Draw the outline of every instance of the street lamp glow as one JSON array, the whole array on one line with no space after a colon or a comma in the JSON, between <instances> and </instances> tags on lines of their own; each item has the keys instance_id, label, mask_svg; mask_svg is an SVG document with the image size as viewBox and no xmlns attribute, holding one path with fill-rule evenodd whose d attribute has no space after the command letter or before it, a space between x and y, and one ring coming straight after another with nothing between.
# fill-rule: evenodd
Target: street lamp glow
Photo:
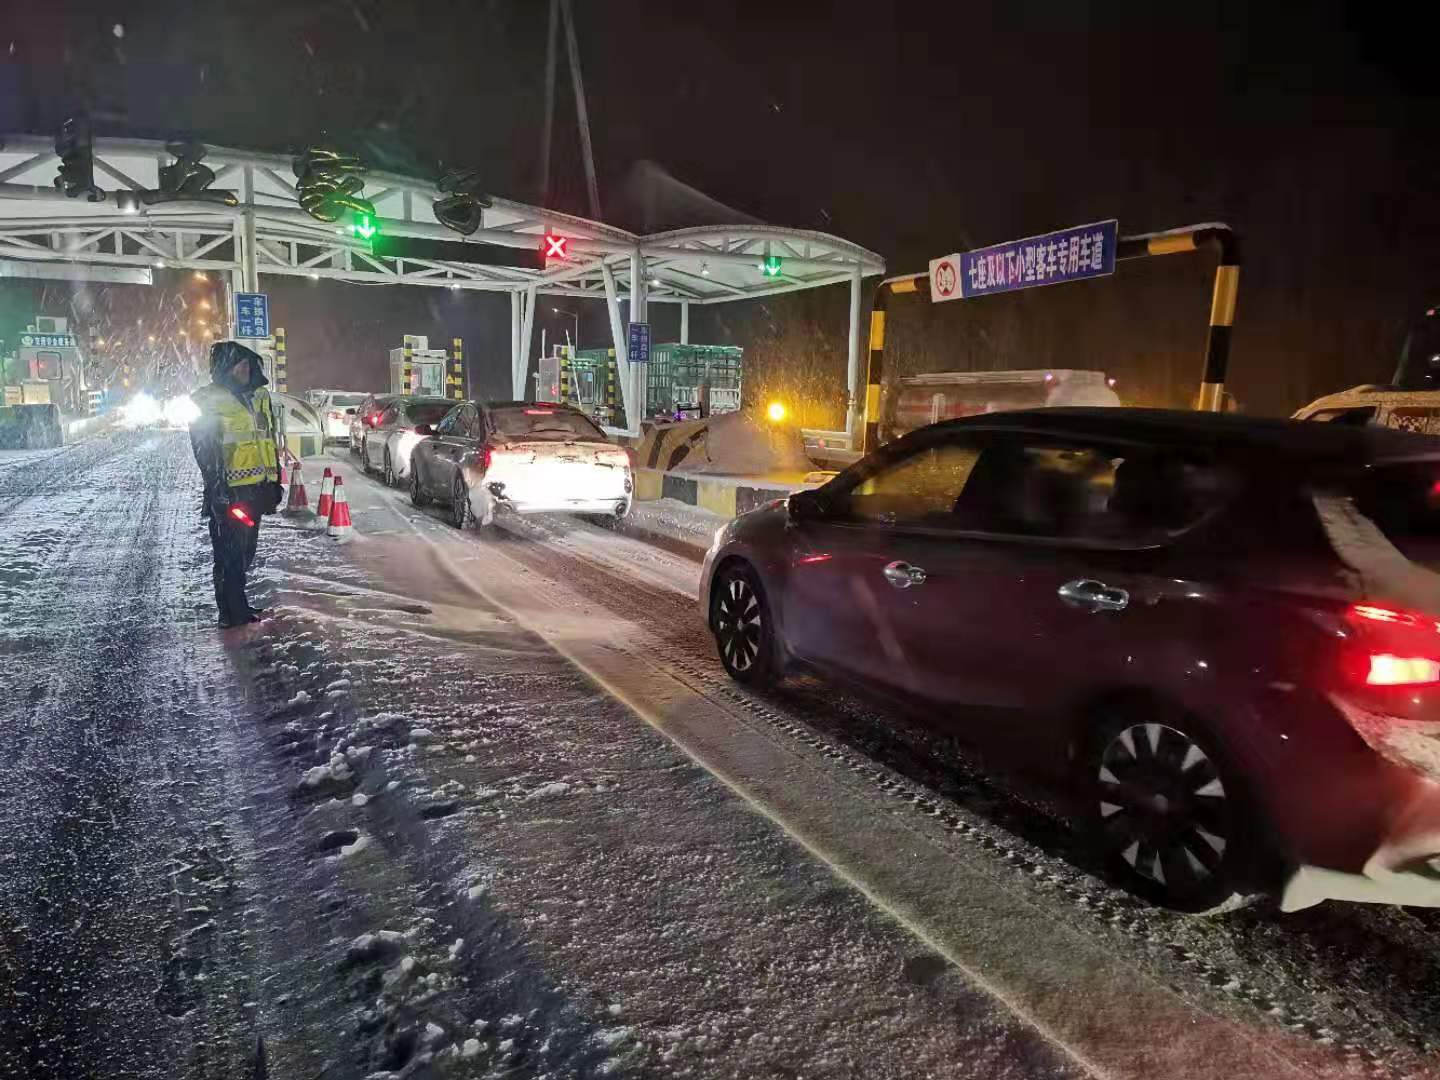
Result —
<instances>
[{"instance_id":1,"label":"street lamp glow","mask_svg":"<svg viewBox=\"0 0 1440 1080\"><path fill-rule=\"evenodd\" d=\"M769 403L766 412L767 418L773 423L777 423L781 422L786 418L787 410L784 404L777 400Z\"/></svg>"}]
</instances>

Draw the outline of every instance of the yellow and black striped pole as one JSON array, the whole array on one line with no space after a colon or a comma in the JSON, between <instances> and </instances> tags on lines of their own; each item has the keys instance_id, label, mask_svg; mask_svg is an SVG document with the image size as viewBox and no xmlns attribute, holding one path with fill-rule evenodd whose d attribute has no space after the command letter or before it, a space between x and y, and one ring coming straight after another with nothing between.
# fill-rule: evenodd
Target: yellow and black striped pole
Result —
<instances>
[{"instance_id":1,"label":"yellow and black striped pole","mask_svg":"<svg viewBox=\"0 0 1440 1080\"><path fill-rule=\"evenodd\" d=\"M413 379L413 345L407 336L402 345L402 393L410 394L414 392Z\"/></svg>"},{"instance_id":2,"label":"yellow and black striped pole","mask_svg":"<svg viewBox=\"0 0 1440 1080\"><path fill-rule=\"evenodd\" d=\"M456 400L461 400L464 396L464 378L463 345L461 337L452 338L452 348L448 381L449 397Z\"/></svg>"},{"instance_id":3,"label":"yellow and black striped pole","mask_svg":"<svg viewBox=\"0 0 1440 1080\"><path fill-rule=\"evenodd\" d=\"M1240 267L1240 248L1237 236L1229 227L1221 225L1207 225L1146 236L1120 239L1117 252L1118 260L1198 251L1202 248L1215 248L1218 258L1202 376L1197 402L1199 411L1223 411L1225 383L1237 302Z\"/></svg>"},{"instance_id":4,"label":"yellow and black striped pole","mask_svg":"<svg viewBox=\"0 0 1440 1080\"><path fill-rule=\"evenodd\" d=\"M288 360L287 353L286 332L283 327L276 327L274 331L274 364L275 386L276 390L281 393L288 393Z\"/></svg>"},{"instance_id":5,"label":"yellow and black striped pole","mask_svg":"<svg viewBox=\"0 0 1440 1080\"><path fill-rule=\"evenodd\" d=\"M928 274L916 274L882 281L877 290L871 313L867 365L867 384L863 407L862 443L856 448L862 453L869 453L880 446L879 431L881 419L881 391L884 374L885 323L888 296L901 293L918 293L928 296L929 288Z\"/></svg>"}]
</instances>

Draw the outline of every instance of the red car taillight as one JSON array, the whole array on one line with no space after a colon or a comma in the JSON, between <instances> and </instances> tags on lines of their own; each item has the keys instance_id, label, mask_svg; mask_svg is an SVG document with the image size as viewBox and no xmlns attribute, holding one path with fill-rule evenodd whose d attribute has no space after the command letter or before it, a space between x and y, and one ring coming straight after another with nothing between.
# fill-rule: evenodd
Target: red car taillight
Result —
<instances>
[{"instance_id":1,"label":"red car taillight","mask_svg":"<svg viewBox=\"0 0 1440 1080\"><path fill-rule=\"evenodd\" d=\"M1357 647L1347 664L1353 676L1367 685L1378 687L1408 687L1440 684L1440 623L1422 614L1374 605L1356 604L1347 609L1347 620L1355 631Z\"/></svg>"},{"instance_id":2,"label":"red car taillight","mask_svg":"<svg viewBox=\"0 0 1440 1080\"><path fill-rule=\"evenodd\" d=\"M488 471L491 466L493 458L493 452L489 444L481 447L481 467L482 471Z\"/></svg>"},{"instance_id":3,"label":"red car taillight","mask_svg":"<svg viewBox=\"0 0 1440 1080\"><path fill-rule=\"evenodd\" d=\"M340 420L344 418L344 413L336 410L332 410L328 412L328 418L335 420Z\"/></svg>"},{"instance_id":4,"label":"red car taillight","mask_svg":"<svg viewBox=\"0 0 1440 1080\"><path fill-rule=\"evenodd\" d=\"M378 426L382 414L377 413L373 413L367 415L364 419L364 423L373 428Z\"/></svg>"}]
</instances>

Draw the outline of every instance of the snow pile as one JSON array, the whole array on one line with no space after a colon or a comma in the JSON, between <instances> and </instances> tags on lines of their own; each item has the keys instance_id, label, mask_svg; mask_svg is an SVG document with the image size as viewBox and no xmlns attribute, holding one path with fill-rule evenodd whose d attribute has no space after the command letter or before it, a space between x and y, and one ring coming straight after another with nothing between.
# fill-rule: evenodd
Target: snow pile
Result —
<instances>
[{"instance_id":1,"label":"snow pile","mask_svg":"<svg viewBox=\"0 0 1440 1080\"><path fill-rule=\"evenodd\" d=\"M772 424L756 411L742 411L676 425L670 430L657 463L658 468L701 474L761 475L779 472L809 472L813 467L806 453L799 427L786 424ZM641 464L648 460L646 447L642 445Z\"/></svg>"}]
</instances>

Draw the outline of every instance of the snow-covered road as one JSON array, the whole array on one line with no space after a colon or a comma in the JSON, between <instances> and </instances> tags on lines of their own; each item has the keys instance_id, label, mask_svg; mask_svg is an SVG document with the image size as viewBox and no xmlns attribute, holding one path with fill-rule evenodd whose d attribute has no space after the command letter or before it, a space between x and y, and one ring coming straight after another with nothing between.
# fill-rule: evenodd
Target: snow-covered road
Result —
<instances>
[{"instance_id":1,"label":"snow-covered road","mask_svg":"<svg viewBox=\"0 0 1440 1080\"><path fill-rule=\"evenodd\" d=\"M804 679L765 699L723 679L692 601L699 563L631 537L562 518L523 521L495 535L461 534L367 478L340 452L358 537L343 547L285 521L266 521L257 585L278 616L226 639L212 629L207 545L194 512L196 479L183 435L102 436L65 449L0 459L0 837L0 1076L495 1076L1172 1077L1437 1076L1439 922L1424 912L1330 906L1287 918L1255 912L1201 921L1146 909L1095 880L1065 829L896 716Z\"/></svg>"}]
</instances>

